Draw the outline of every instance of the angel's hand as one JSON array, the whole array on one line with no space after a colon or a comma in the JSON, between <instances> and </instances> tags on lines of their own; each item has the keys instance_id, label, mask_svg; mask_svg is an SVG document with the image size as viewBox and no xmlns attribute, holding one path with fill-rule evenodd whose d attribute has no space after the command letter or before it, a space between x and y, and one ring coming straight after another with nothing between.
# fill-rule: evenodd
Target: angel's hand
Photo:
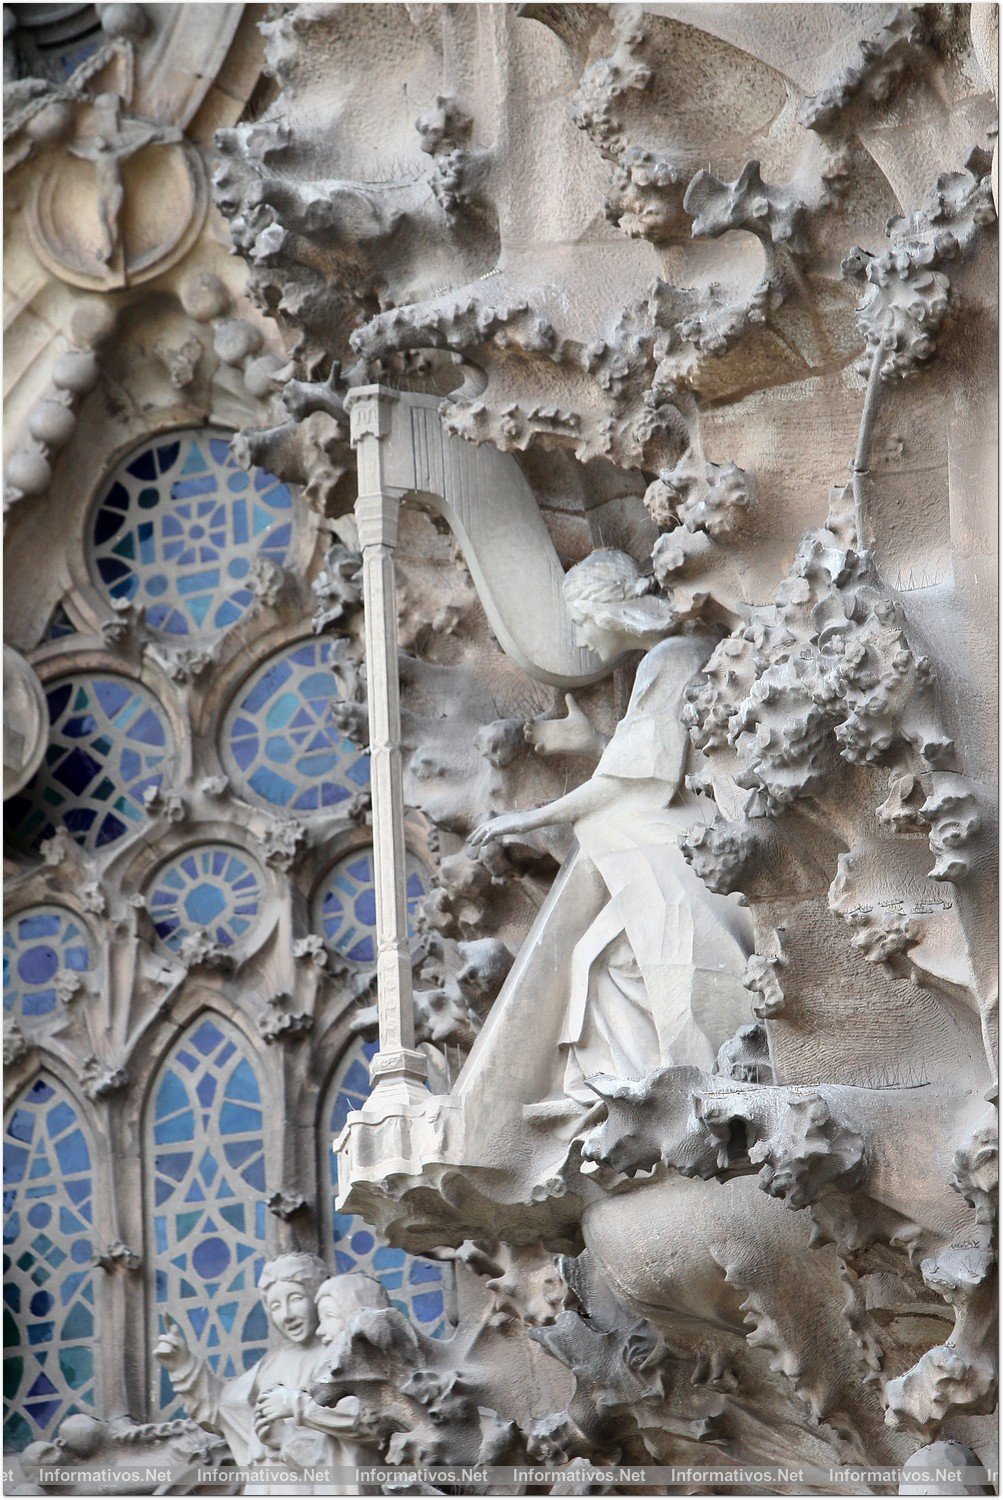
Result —
<instances>
[{"instance_id":1,"label":"angel's hand","mask_svg":"<svg viewBox=\"0 0 1003 1500\"><path fill-rule=\"evenodd\" d=\"M520 812L510 812L489 819L475 828L467 842L475 849L486 847L491 842L509 834L525 832L527 825L527 814Z\"/></svg>"},{"instance_id":2,"label":"angel's hand","mask_svg":"<svg viewBox=\"0 0 1003 1500\"><path fill-rule=\"evenodd\" d=\"M581 708L572 694L568 693L564 696L568 714L562 719L539 718L528 721L524 730L525 738L538 755L550 755L562 753L600 755L604 743L588 716Z\"/></svg>"},{"instance_id":3,"label":"angel's hand","mask_svg":"<svg viewBox=\"0 0 1003 1500\"><path fill-rule=\"evenodd\" d=\"M277 1420L295 1415L295 1393L287 1388L280 1385L262 1393L258 1398L255 1409L255 1422L257 1427L259 1420L266 1426Z\"/></svg>"},{"instance_id":4,"label":"angel's hand","mask_svg":"<svg viewBox=\"0 0 1003 1500\"><path fill-rule=\"evenodd\" d=\"M159 1336L153 1350L154 1357L170 1372L180 1369L190 1357L190 1350L180 1325L168 1314L164 1314L165 1329Z\"/></svg>"}]
</instances>

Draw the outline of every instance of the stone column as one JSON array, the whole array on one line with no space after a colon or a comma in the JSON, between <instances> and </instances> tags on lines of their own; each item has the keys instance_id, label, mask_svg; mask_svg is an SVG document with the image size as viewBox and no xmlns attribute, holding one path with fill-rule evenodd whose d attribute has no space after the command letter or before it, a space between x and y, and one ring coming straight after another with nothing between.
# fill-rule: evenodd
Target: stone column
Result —
<instances>
[{"instance_id":1,"label":"stone column","mask_svg":"<svg viewBox=\"0 0 1003 1500\"><path fill-rule=\"evenodd\" d=\"M405 846L394 563L402 492L385 484L383 442L389 427L386 404L394 394L370 391L349 392L345 404L350 416L352 444L357 453L358 493L355 510L362 554L376 902L379 1050L370 1063L376 1101L404 1106L421 1098L426 1070L425 1056L414 1048L411 958L407 927Z\"/></svg>"}]
</instances>

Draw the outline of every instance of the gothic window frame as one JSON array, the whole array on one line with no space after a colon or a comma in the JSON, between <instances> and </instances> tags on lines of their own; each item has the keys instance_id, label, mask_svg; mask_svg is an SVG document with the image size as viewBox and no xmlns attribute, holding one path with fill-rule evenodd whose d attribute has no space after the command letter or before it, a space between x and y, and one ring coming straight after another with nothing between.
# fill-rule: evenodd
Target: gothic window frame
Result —
<instances>
[{"instance_id":1,"label":"gothic window frame","mask_svg":"<svg viewBox=\"0 0 1003 1500\"><path fill-rule=\"evenodd\" d=\"M155 700L167 723L173 752L165 757L165 768L161 781L161 790L190 782L193 769L192 729L184 701L167 676L145 652L138 663L127 654L115 655L104 644L98 647L84 639L67 636L51 642L44 642L26 656L47 694L60 680L74 676L96 676L119 677L144 689ZM88 851L99 865L108 864L133 847L145 830L144 823L138 823L126 836L102 848ZM15 836L11 831L9 841L20 849Z\"/></svg>"},{"instance_id":2,"label":"gothic window frame","mask_svg":"<svg viewBox=\"0 0 1003 1500\"><path fill-rule=\"evenodd\" d=\"M260 643L261 650L250 664L242 663L243 670L226 684L225 696L220 692L217 728L214 738L214 750L221 771L232 783L235 795L248 805L278 816L291 816L317 825L326 820L336 824L345 820L347 799L314 809L300 808L272 801L244 785L243 772L228 744L234 720L241 711L241 701L255 678L284 655L304 646L336 641L338 637L328 633L313 633L301 623L289 629L269 633ZM348 704L355 702L352 696L352 677L358 678L357 664L347 661L331 665L330 670L339 688L349 688L338 701ZM370 781L356 783L354 778L348 777L355 785L355 793L368 793ZM369 758L368 745L359 744L359 757ZM343 734L342 738L354 744L349 734Z\"/></svg>"},{"instance_id":3,"label":"gothic window frame","mask_svg":"<svg viewBox=\"0 0 1003 1500\"><path fill-rule=\"evenodd\" d=\"M226 845L253 867L260 880L260 913L247 931L226 951L236 965L242 965L260 953L273 938L280 923L281 894L275 871L270 868L252 832L237 821L200 819L179 829L167 827L155 839L130 850L119 872L119 880L123 896L136 912L136 936L157 959L167 966L180 966L182 962L178 951L165 944L157 932L148 900L161 871L174 861L208 846Z\"/></svg>"},{"instance_id":4,"label":"gothic window frame","mask_svg":"<svg viewBox=\"0 0 1003 1500\"><path fill-rule=\"evenodd\" d=\"M93 1246L99 1250L103 1204L107 1202L109 1190L109 1164L98 1147L102 1134L97 1113L86 1098L66 1061L47 1048L33 1047L23 1060L25 1065L6 1070L4 1082L3 1123L5 1140L12 1118L21 1101L36 1083L50 1079L69 1102L88 1150L91 1191ZM108 1280L97 1263L90 1267L93 1296L94 1331L91 1346L93 1353L93 1404L88 1410L99 1416L108 1404L115 1386L115 1372L109 1372L107 1355L97 1331L105 1326L108 1313ZM55 1436L58 1422L47 1436Z\"/></svg>"},{"instance_id":5,"label":"gothic window frame","mask_svg":"<svg viewBox=\"0 0 1003 1500\"><path fill-rule=\"evenodd\" d=\"M190 995L181 1015L173 1019L169 1034L152 1056L137 1110L138 1161L140 1185L138 1221L146 1248L140 1314L146 1347L151 1351L157 1336L160 1314L157 1296L157 1277L162 1268L162 1253L157 1249L152 1230L155 1207L154 1132L157 1095L172 1059L204 1021L214 1024L229 1041L235 1032L245 1061L249 1061L260 1090L262 1125L261 1129L264 1188L254 1203L260 1206L264 1229L263 1260L279 1253L283 1243L276 1218L267 1209L267 1194L276 1177L277 1142L266 1124L281 1096L267 1055L268 1049L260 1047L238 1005L221 1005L208 988L200 986ZM149 1420L161 1420L160 1386L162 1374L151 1357L145 1361L144 1411Z\"/></svg>"},{"instance_id":6,"label":"gothic window frame","mask_svg":"<svg viewBox=\"0 0 1003 1500\"><path fill-rule=\"evenodd\" d=\"M77 893L35 881L15 889L4 904L3 919L5 934L8 926L36 910L58 909L64 912L82 928L88 945L91 961L85 969L73 971L79 974L78 993L67 1002L57 995L56 1005L37 1017L29 1017L5 1010L5 1017L10 1016L33 1044L38 1045L61 1030L66 1003L75 1003L101 986L104 981L104 959L103 944L95 930L91 915L86 913Z\"/></svg>"},{"instance_id":7,"label":"gothic window frame","mask_svg":"<svg viewBox=\"0 0 1003 1500\"><path fill-rule=\"evenodd\" d=\"M160 718L164 732L163 753L157 756L149 770L156 772L150 788L163 791L185 776L187 722L180 714L172 714L170 702L159 689L161 684L146 670L122 670L128 663L101 665L91 664L90 653L81 653L72 664L62 669L47 663L47 670L41 670L41 663L34 663L47 698L65 682L121 681L142 704L144 698L150 700L146 709L132 715L125 739L116 745L116 757L135 751L131 741L131 724L144 717L152 709ZM90 829L82 839L73 834L74 841L99 863L107 861L142 837L146 825L145 808L134 787L129 787L129 799L133 809L122 833L103 843L90 841ZM71 788L70 793L53 811L48 838L64 825L66 813L77 806ZM27 799L28 790L45 769L45 760L34 776L18 794L18 799ZM10 842L22 852L26 852L20 838L19 826L15 825L10 832ZM63 758L64 767L79 750L78 746ZM114 715L101 705L103 714L110 724ZM107 813L111 814L112 804L110 797L104 800ZM40 839L30 851L37 854L44 839ZM90 746L84 741L84 758L93 761L86 753ZM52 742L51 725L48 740Z\"/></svg>"}]
</instances>

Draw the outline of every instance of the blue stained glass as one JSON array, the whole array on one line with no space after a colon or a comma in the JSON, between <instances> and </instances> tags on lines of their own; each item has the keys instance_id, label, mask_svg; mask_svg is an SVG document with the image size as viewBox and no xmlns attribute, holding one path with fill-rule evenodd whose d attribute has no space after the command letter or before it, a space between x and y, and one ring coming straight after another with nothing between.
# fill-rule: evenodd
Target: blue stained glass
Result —
<instances>
[{"instance_id":1,"label":"blue stained glass","mask_svg":"<svg viewBox=\"0 0 1003 1500\"><path fill-rule=\"evenodd\" d=\"M259 801L301 812L333 808L369 784L369 754L345 736L337 724L340 690L335 671L335 641L325 636L285 648L250 676L229 710L223 732L223 755L235 784Z\"/></svg>"},{"instance_id":2,"label":"blue stained glass","mask_svg":"<svg viewBox=\"0 0 1003 1500\"><path fill-rule=\"evenodd\" d=\"M223 1019L203 1016L188 1031L165 1060L153 1097L148 1149L153 1189L147 1243L156 1246L157 1267L154 1315L167 1310L188 1328L191 1347L221 1375L247 1368L266 1351L268 1333L255 1283L265 1250L264 1215L258 1216L264 1186L264 1114L259 1079L237 1036ZM159 1386L162 1415L178 1416L183 1403L167 1385ZM161 1143L183 1141L188 1149L164 1155ZM195 851L196 864L204 851Z\"/></svg>"},{"instance_id":3,"label":"blue stained glass","mask_svg":"<svg viewBox=\"0 0 1003 1500\"><path fill-rule=\"evenodd\" d=\"M207 430L192 429L179 432L171 442L150 445L124 459L115 471L93 516L89 557L94 582L109 601L132 600L145 607L148 626L166 636L184 636L227 629L253 604L253 595L234 581L246 575L257 556L284 564L292 544L291 491L273 476L257 469L251 471L256 494L254 536L247 534L246 503L235 492L250 481L229 456L227 436Z\"/></svg>"},{"instance_id":4,"label":"blue stained glass","mask_svg":"<svg viewBox=\"0 0 1003 1500\"><path fill-rule=\"evenodd\" d=\"M42 906L28 909L10 918L4 925L4 1010L21 1021L29 1021L51 1014L57 1007L56 979L60 972L71 971L82 973L93 967L89 934L78 916L62 907Z\"/></svg>"},{"instance_id":5,"label":"blue stained glass","mask_svg":"<svg viewBox=\"0 0 1003 1500\"><path fill-rule=\"evenodd\" d=\"M245 853L227 845L205 845L177 857L161 868L152 881L147 900L147 907L158 937L170 950L178 951L186 937L203 930L221 947L230 947L249 936L257 924L263 901L263 876Z\"/></svg>"},{"instance_id":6,"label":"blue stained glass","mask_svg":"<svg viewBox=\"0 0 1003 1500\"><path fill-rule=\"evenodd\" d=\"M77 629L71 620L64 606L60 604L56 608L49 622L43 639L49 641L63 638L77 633Z\"/></svg>"},{"instance_id":7,"label":"blue stained glass","mask_svg":"<svg viewBox=\"0 0 1003 1500\"><path fill-rule=\"evenodd\" d=\"M158 786L173 762L175 753L165 714L147 689L122 677L81 675L58 681L46 689L50 720L49 744L43 764L21 793L7 803L9 825L19 846L32 851L54 833L56 824L62 821L79 844L90 850L107 847L126 835L128 823L141 824L145 789Z\"/></svg>"},{"instance_id":8,"label":"blue stained glass","mask_svg":"<svg viewBox=\"0 0 1003 1500\"><path fill-rule=\"evenodd\" d=\"M362 965L373 964L376 958L376 905L372 848L345 857L332 868L318 891L317 904L320 929L327 943L350 962ZM408 930L414 947L416 938L415 914L419 901L429 888L427 873L416 857L408 852L406 881Z\"/></svg>"},{"instance_id":9,"label":"blue stained glass","mask_svg":"<svg viewBox=\"0 0 1003 1500\"><path fill-rule=\"evenodd\" d=\"M5 1353L4 1450L19 1451L29 1442L49 1436L67 1414L95 1407L93 1360L93 1277L90 1265L94 1253L92 1156L73 1101L56 1080L40 1076L19 1098L8 1122L4 1142L5 1210L5 1241L11 1248L5 1259ZM45 1194L46 1202L31 1202L32 1195ZM26 1213L18 1212L22 1199L30 1202ZM59 1227L53 1218L53 1208L59 1208Z\"/></svg>"},{"instance_id":10,"label":"blue stained glass","mask_svg":"<svg viewBox=\"0 0 1003 1500\"><path fill-rule=\"evenodd\" d=\"M332 1208L329 1217L334 1266L338 1275L359 1271L379 1279L390 1296L393 1305L433 1336L444 1336L451 1331L445 1320L444 1265L391 1247L359 1217L334 1211L337 1186L337 1159L331 1148L332 1139L340 1133L349 1112L361 1108L371 1090L368 1063L376 1050L376 1043L358 1040L345 1054L331 1088L330 1103L326 1113L328 1127L320 1143L320 1151L330 1161L330 1187Z\"/></svg>"}]
</instances>

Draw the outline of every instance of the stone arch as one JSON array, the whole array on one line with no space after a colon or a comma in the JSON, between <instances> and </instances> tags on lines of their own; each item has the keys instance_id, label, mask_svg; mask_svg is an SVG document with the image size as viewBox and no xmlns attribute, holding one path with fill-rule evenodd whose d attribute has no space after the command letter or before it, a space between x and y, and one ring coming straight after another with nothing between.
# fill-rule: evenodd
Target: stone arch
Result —
<instances>
[{"instance_id":1,"label":"stone arch","mask_svg":"<svg viewBox=\"0 0 1003 1500\"><path fill-rule=\"evenodd\" d=\"M162 1313L169 1313L182 1327L190 1345L224 1378L236 1375L260 1358L267 1346L267 1320L256 1289L257 1277L272 1245L266 1203L265 1119L265 1079L253 1049L235 1023L214 1010L203 1007L177 1037L151 1079L143 1110L144 1207L148 1253L148 1316L151 1341L155 1341ZM164 1373L152 1391L152 1408L163 1415L176 1415L179 1404Z\"/></svg>"},{"instance_id":2,"label":"stone arch","mask_svg":"<svg viewBox=\"0 0 1003 1500\"><path fill-rule=\"evenodd\" d=\"M93 1260L96 1246L94 1140L82 1106L67 1083L46 1067L17 1095L5 1117L4 1141L5 1197L4 1254L5 1391L4 1402L4 1447L19 1450L32 1441L52 1436L63 1418L73 1412L93 1410L99 1401L100 1376L94 1342L97 1291Z\"/></svg>"}]
</instances>

